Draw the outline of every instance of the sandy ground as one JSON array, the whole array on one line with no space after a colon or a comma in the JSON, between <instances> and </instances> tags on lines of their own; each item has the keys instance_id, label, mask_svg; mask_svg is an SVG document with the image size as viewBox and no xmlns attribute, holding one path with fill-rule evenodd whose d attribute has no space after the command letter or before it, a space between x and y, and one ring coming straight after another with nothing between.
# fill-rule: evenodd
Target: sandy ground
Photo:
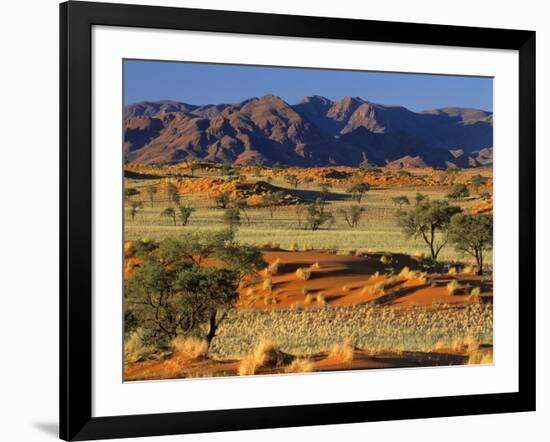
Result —
<instances>
[{"instance_id":1,"label":"sandy ground","mask_svg":"<svg viewBox=\"0 0 550 442\"><path fill-rule=\"evenodd\" d=\"M342 361L325 353L316 355L309 358L312 363L311 372L326 372L346 370L358 370L371 369L463 365L467 363L468 358L467 354L444 350L429 352L415 352L387 353L372 355L364 351L356 350L353 359L349 361ZM191 360L175 355L160 361L148 361L132 364L125 367L125 381L212 377L238 376L239 361L215 361L205 358ZM255 374L262 375L287 373L289 365L276 367L260 367ZM492 347L486 347L481 351L492 353Z\"/></svg>"}]
</instances>

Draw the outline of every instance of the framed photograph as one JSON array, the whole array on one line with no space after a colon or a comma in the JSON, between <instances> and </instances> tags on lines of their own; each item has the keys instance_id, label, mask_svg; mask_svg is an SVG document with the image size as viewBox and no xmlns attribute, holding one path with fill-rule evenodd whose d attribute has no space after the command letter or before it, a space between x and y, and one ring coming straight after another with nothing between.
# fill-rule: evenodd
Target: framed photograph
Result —
<instances>
[{"instance_id":1,"label":"framed photograph","mask_svg":"<svg viewBox=\"0 0 550 442\"><path fill-rule=\"evenodd\" d=\"M60 438L81 440L527 411L535 410L535 32L527 31L67 1L60 6L61 271L60 316Z\"/></svg>"}]
</instances>

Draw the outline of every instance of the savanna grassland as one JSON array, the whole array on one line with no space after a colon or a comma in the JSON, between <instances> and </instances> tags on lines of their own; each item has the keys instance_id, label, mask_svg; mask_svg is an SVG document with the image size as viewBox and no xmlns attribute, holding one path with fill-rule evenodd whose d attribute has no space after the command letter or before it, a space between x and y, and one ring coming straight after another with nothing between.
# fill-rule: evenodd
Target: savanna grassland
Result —
<instances>
[{"instance_id":1,"label":"savanna grassland","mask_svg":"<svg viewBox=\"0 0 550 442\"><path fill-rule=\"evenodd\" d=\"M393 367L492 363L492 169L486 168L436 170L429 168L408 169L332 167L316 168L265 167L207 163L180 164L163 166L125 166L125 302L126 306L125 379L132 380L306 372Z\"/></svg>"}]
</instances>

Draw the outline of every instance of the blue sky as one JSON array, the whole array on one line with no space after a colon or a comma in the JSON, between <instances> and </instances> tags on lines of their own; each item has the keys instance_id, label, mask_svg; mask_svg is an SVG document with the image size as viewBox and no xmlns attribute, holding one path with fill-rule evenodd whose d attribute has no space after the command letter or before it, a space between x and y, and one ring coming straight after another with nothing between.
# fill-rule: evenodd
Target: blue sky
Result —
<instances>
[{"instance_id":1,"label":"blue sky","mask_svg":"<svg viewBox=\"0 0 550 442\"><path fill-rule=\"evenodd\" d=\"M474 108L492 111L492 79L488 78L456 76L333 70L249 66L194 63L124 60L124 94L125 104L141 101L150 101L169 99L197 105L239 102L248 98L271 94L279 96L289 103L294 104L307 95L321 95L334 100L347 96L357 96L376 103L402 105L414 111L453 106Z\"/></svg>"}]
</instances>

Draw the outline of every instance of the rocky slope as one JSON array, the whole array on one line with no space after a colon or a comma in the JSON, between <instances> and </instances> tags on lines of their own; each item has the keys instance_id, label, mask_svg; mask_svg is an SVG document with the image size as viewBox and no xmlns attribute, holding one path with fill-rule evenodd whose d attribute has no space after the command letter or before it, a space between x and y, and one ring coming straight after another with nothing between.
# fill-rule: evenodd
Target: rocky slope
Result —
<instances>
[{"instance_id":1,"label":"rocky slope","mask_svg":"<svg viewBox=\"0 0 550 442\"><path fill-rule=\"evenodd\" d=\"M127 162L142 164L155 164L197 160L218 161L230 160L238 164L261 163L268 165L279 163L295 166L356 165L362 164L383 165L390 163L395 166L402 162L404 167L418 165L471 167L492 164L492 114L481 110L460 108L444 108L417 113L400 106L387 106L369 102L358 97L348 97L335 101L319 96L309 96L293 106L278 97L269 95L259 98L251 98L240 103L199 106L171 101L145 102L129 105L125 108L124 123L125 154Z\"/></svg>"}]
</instances>

